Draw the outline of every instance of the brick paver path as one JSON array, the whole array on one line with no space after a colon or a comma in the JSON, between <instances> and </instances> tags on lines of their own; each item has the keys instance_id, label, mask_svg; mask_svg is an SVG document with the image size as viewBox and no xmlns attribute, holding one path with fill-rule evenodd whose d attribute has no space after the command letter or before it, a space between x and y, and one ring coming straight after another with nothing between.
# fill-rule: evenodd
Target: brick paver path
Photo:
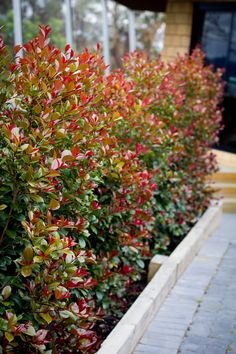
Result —
<instances>
[{"instance_id":1,"label":"brick paver path","mask_svg":"<svg viewBox=\"0 0 236 354\"><path fill-rule=\"evenodd\" d=\"M214 234L205 244L199 253L188 268L180 278L172 290L135 350L133 354L223 354L227 353L232 354L236 354L236 214L224 214L219 228Z\"/></svg>"}]
</instances>

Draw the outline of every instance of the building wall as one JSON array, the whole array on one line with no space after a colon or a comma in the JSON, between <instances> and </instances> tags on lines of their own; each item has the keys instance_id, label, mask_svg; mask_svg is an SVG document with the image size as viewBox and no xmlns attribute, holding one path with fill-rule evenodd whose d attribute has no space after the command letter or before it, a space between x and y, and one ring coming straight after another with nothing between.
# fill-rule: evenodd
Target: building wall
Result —
<instances>
[{"instance_id":1,"label":"building wall","mask_svg":"<svg viewBox=\"0 0 236 354\"><path fill-rule=\"evenodd\" d=\"M169 0L168 3L166 13L166 26L164 42L163 59L170 61L175 57L177 52L182 54L188 51L189 49L191 38L192 21L193 5L191 0Z\"/></svg>"},{"instance_id":2,"label":"building wall","mask_svg":"<svg viewBox=\"0 0 236 354\"><path fill-rule=\"evenodd\" d=\"M171 61L175 57L177 53L183 54L189 51L191 40L192 25L193 7L193 3L198 1L190 0L169 0L167 5L166 16L166 28L164 42L163 59L167 61ZM206 2L210 3L215 2L231 2L235 3L236 0L231 1L225 0L226 1L214 0L204 0L200 2Z\"/></svg>"}]
</instances>

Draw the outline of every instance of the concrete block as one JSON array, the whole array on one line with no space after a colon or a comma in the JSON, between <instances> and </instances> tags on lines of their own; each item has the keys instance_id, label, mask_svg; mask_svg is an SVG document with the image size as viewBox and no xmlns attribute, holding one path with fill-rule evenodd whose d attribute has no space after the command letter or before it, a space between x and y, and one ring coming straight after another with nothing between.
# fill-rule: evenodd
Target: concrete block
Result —
<instances>
[{"instance_id":1,"label":"concrete block","mask_svg":"<svg viewBox=\"0 0 236 354\"><path fill-rule=\"evenodd\" d=\"M177 247L171 255L169 259L177 264L177 280L183 272L196 254L197 254L200 249L202 245L212 232L216 229L219 224L222 213L222 202L217 205L212 205L203 215L198 222L190 231L181 243Z\"/></svg>"},{"instance_id":2,"label":"concrete block","mask_svg":"<svg viewBox=\"0 0 236 354\"><path fill-rule=\"evenodd\" d=\"M154 311L153 315L157 312L166 297L171 289L174 285L176 281L176 277L177 265L173 262L169 261L169 258L161 267L159 270L154 276L151 281L144 290L140 296L144 296L143 297L152 299L154 302Z\"/></svg>"},{"instance_id":3,"label":"concrete block","mask_svg":"<svg viewBox=\"0 0 236 354\"><path fill-rule=\"evenodd\" d=\"M97 351L97 354L124 354L131 353L133 349L133 337L135 330L134 326L130 325L122 325L118 324L102 344L101 348Z\"/></svg>"},{"instance_id":4,"label":"concrete block","mask_svg":"<svg viewBox=\"0 0 236 354\"><path fill-rule=\"evenodd\" d=\"M161 266L168 258L169 257L164 255L160 255L156 254L151 260L149 264L148 273L148 282L150 282L150 281Z\"/></svg>"},{"instance_id":5,"label":"concrete block","mask_svg":"<svg viewBox=\"0 0 236 354\"><path fill-rule=\"evenodd\" d=\"M134 327L134 331L132 341L132 345L134 348L136 344L143 334L145 330L151 321L153 317L154 313L154 303L153 299L149 298L145 298L144 296L139 296L138 298L131 307L129 311L125 314L119 323L122 325L129 325Z\"/></svg>"},{"instance_id":6,"label":"concrete block","mask_svg":"<svg viewBox=\"0 0 236 354\"><path fill-rule=\"evenodd\" d=\"M200 219L197 224L198 226L204 229L204 233L205 233L209 234L206 236L208 237L210 233L211 233L216 230L216 229L219 225L223 210L222 207L222 201L213 203L212 204L203 215Z\"/></svg>"}]
</instances>

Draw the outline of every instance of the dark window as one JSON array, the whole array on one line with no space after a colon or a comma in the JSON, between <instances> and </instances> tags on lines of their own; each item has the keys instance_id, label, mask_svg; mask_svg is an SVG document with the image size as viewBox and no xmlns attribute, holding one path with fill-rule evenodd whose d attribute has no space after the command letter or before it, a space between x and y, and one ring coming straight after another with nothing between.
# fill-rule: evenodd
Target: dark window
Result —
<instances>
[{"instance_id":1,"label":"dark window","mask_svg":"<svg viewBox=\"0 0 236 354\"><path fill-rule=\"evenodd\" d=\"M236 87L235 83L236 79L235 67L236 61L236 36L234 36L236 31L236 12L224 12L206 11L204 19L202 38L201 43L203 51L206 53L206 59L208 63L214 64L215 67L221 67L225 68L225 78L228 83L226 91L231 94L236 94Z\"/></svg>"},{"instance_id":2,"label":"dark window","mask_svg":"<svg viewBox=\"0 0 236 354\"><path fill-rule=\"evenodd\" d=\"M219 4L196 3L194 8L192 37L191 48L192 49L199 43L206 56L206 62L213 65L217 68L225 68L224 79L226 82L224 102L224 123L225 127L220 136L220 143L221 147L227 150L232 150L236 151L236 68L236 4L229 3Z\"/></svg>"}]
</instances>

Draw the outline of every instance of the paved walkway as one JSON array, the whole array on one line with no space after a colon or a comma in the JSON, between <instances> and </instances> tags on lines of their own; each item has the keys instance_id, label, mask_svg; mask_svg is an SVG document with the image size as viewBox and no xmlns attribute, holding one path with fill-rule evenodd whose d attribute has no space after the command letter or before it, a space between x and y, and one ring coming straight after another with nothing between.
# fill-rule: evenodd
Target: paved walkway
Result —
<instances>
[{"instance_id":1,"label":"paved walkway","mask_svg":"<svg viewBox=\"0 0 236 354\"><path fill-rule=\"evenodd\" d=\"M236 214L224 214L219 228L214 234L205 244L199 253L188 268L180 278L172 290L135 350L133 354L227 354L236 354Z\"/></svg>"}]
</instances>

